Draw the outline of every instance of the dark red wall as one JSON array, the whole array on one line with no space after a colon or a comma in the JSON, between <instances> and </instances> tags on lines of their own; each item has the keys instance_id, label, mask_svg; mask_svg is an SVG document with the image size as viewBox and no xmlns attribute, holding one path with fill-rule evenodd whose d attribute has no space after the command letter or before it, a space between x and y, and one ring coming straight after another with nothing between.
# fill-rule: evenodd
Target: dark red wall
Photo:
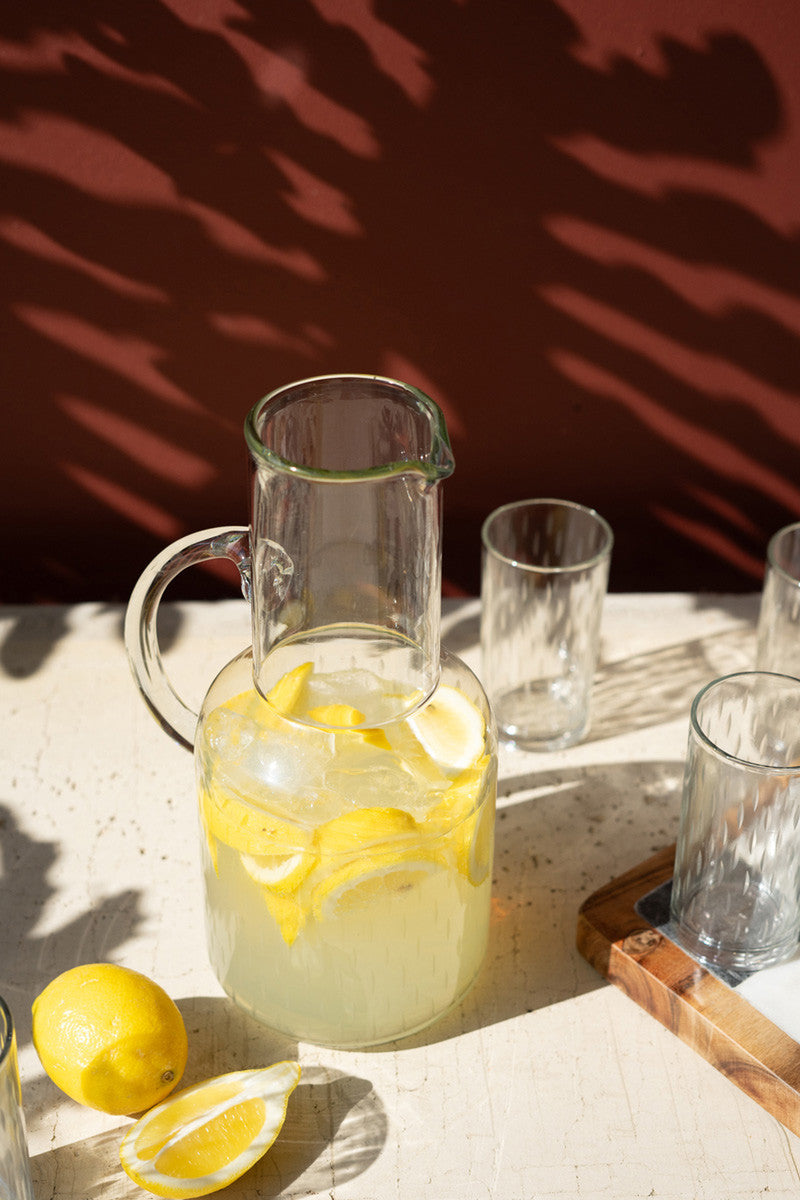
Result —
<instances>
[{"instance_id":1,"label":"dark red wall","mask_svg":"<svg viewBox=\"0 0 800 1200\"><path fill-rule=\"evenodd\" d=\"M617 532L611 587L630 589L755 589L770 532L800 515L800 7L795 0L616 0L372 0L13 0L0 10L0 359L3 382L4 601L125 599L140 569L162 545L189 530L247 520L243 417L256 398L297 377L347 370L390 374L426 388L446 409L458 467L445 492L445 570L450 590L477 590L481 519L500 502L553 494L595 505ZM184 595L211 587L198 571Z\"/></svg>"}]
</instances>

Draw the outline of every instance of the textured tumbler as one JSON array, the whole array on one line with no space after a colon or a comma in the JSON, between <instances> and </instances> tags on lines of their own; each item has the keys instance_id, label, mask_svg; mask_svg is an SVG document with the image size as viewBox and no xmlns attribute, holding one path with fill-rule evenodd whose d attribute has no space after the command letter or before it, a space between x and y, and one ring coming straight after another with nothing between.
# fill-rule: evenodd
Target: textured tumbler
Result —
<instances>
[{"instance_id":1,"label":"textured tumbler","mask_svg":"<svg viewBox=\"0 0 800 1200\"><path fill-rule=\"evenodd\" d=\"M773 671L800 677L800 522L779 530L770 540L767 551L767 562L758 625L756 665L758 670Z\"/></svg>"},{"instance_id":2,"label":"textured tumbler","mask_svg":"<svg viewBox=\"0 0 800 1200\"><path fill-rule=\"evenodd\" d=\"M797 949L800 932L800 680L763 672L744 672L717 679L700 691L692 704L681 813L670 908L680 942L699 961L729 969L753 970L785 959Z\"/></svg>"},{"instance_id":3,"label":"textured tumbler","mask_svg":"<svg viewBox=\"0 0 800 1200\"><path fill-rule=\"evenodd\" d=\"M576 743L587 732L592 684L598 655L601 612L606 591L613 538L609 524L593 510L569 501L538 499L509 504L494 511L483 524L481 637L483 681L494 709L499 735L506 741L525 749L550 750Z\"/></svg>"}]
</instances>

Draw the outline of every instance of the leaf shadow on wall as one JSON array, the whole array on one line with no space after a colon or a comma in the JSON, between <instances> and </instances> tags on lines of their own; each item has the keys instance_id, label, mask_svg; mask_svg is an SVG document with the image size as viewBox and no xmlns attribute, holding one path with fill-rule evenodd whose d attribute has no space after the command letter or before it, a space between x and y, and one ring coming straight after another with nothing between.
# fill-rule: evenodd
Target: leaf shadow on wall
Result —
<instances>
[{"instance_id":1,"label":"leaf shadow on wall","mask_svg":"<svg viewBox=\"0 0 800 1200\"><path fill-rule=\"evenodd\" d=\"M22 70L7 66L0 112L8 125L0 152L6 216L0 226L7 405L7 512L12 523L7 599L125 599L140 569L165 542L191 529L244 519L247 501L241 419L256 397L291 378L343 370L386 371L428 387L448 413L458 468L446 491L445 572L452 590L477 591L479 521L496 504L528 494L565 494L598 507L615 528L614 589L743 589L757 579L768 534L800 508L796 390L798 245L716 182L719 167L747 179L759 170L759 147L784 133L780 86L753 45L739 32L711 32L699 46L661 38L659 75L620 55L601 71L580 59L578 27L556 3L381 5L380 14L328 17L322 0L265 6L244 0L231 15L209 8L205 26L182 19L180 3L61 5L57 21L45 0L3 14L4 37L33 57ZM627 177L621 162L639 166L662 155L684 164L675 182L656 188ZM192 571L177 586L176 595L229 594L229 587Z\"/></svg>"}]
</instances>

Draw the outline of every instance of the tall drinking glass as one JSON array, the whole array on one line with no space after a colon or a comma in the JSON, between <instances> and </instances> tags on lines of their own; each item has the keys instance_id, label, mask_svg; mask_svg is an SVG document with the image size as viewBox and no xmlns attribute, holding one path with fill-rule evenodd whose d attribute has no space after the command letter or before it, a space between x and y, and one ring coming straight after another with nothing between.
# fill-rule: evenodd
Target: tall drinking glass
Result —
<instances>
[{"instance_id":1,"label":"tall drinking glass","mask_svg":"<svg viewBox=\"0 0 800 1200\"><path fill-rule=\"evenodd\" d=\"M756 664L758 670L774 671L800 677L800 521L779 530L770 540L767 551L767 562L758 625Z\"/></svg>"},{"instance_id":2,"label":"tall drinking glass","mask_svg":"<svg viewBox=\"0 0 800 1200\"><path fill-rule=\"evenodd\" d=\"M483 680L494 708L499 733L505 740L524 749L551 750L577 743L588 729L591 691L599 647L600 622L614 537L608 523L592 509L565 500L539 499L508 504L494 511L483 524L482 606L481 629Z\"/></svg>"},{"instance_id":3,"label":"tall drinking glass","mask_svg":"<svg viewBox=\"0 0 800 1200\"><path fill-rule=\"evenodd\" d=\"M713 681L701 690L692 704L681 813L670 908L680 942L699 960L725 969L754 970L780 961L796 951L800 934L800 680L772 673L742 672Z\"/></svg>"}]
</instances>

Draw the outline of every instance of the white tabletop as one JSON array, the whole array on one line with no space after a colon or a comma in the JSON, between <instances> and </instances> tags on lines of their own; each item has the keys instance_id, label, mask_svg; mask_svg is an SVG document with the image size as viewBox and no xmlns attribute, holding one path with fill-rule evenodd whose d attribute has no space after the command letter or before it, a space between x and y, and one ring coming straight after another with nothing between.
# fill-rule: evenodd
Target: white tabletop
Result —
<instances>
[{"instance_id":1,"label":"white tabletop","mask_svg":"<svg viewBox=\"0 0 800 1200\"><path fill-rule=\"evenodd\" d=\"M690 699L701 685L718 674L751 666L756 597L609 596L604 613L602 662L595 688L593 730L579 747L545 756L502 752L492 936L484 972L461 1008L425 1033L379 1051L343 1052L290 1042L246 1019L225 997L206 961L190 756L162 734L135 690L121 641L121 610L100 605L0 610L0 656L3 724L0 823L4 909L0 941L0 988L16 1015L36 1200L142 1197L118 1165L118 1144L129 1121L78 1107L45 1078L30 1042L30 1001L52 977L80 961L117 961L160 981L181 1007L191 1041L185 1084L216 1074L297 1056L304 1071L283 1132L266 1160L223 1194L232 1197L325 1197L329 1200L542 1200L549 1197L703 1199L798 1196L800 1140L586 964L574 947L579 903L603 884L675 840ZM170 668L189 699L197 703L216 670L250 640L244 604L235 602L181 605L166 612ZM447 613L446 642L477 669L478 605L469 602Z\"/></svg>"}]
</instances>

